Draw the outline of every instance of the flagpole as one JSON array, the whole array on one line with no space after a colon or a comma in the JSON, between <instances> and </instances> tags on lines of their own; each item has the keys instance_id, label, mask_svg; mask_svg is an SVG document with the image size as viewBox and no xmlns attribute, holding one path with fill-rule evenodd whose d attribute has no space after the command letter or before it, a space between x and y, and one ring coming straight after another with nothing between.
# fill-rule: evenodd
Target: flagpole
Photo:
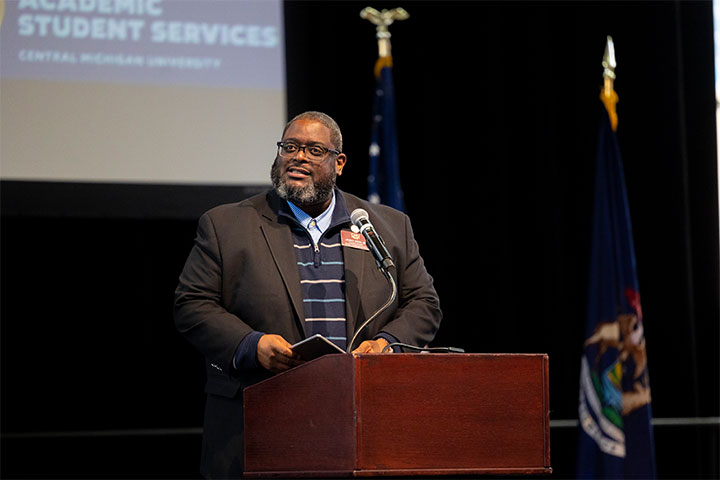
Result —
<instances>
[{"instance_id":1,"label":"flagpole","mask_svg":"<svg viewBox=\"0 0 720 480\"><path fill-rule=\"evenodd\" d=\"M366 7L360 13L360 17L369 21L375 25L378 45L378 58L375 64L374 73L376 84L373 105L371 140L369 151L368 199L371 203L388 205L404 212L404 203L399 170L399 158L393 81L392 76L393 59L392 55L389 26L395 22L409 18L408 12L402 8L379 11L371 7Z\"/></svg>"},{"instance_id":2,"label":"flagpole","mask_svg":"<svg viewBox=\"0 0 720 480\"><path fill-rule=\"evenodd\" d=\"M395 8L391 10L384 9L379 11L371 7L366 7L360 13L361 18L368 20L376 26L376 36L378 40L378 49L380 58L386 58L391 57L391 44L390 39L391 35L388 27L396 21L405 20L410 17L408 12L402 8Z\"/></svg>"},{"instance_id":3,"label":"flagpole","mask_svg":"<svg viewBox=\"0 0 720 480\"><path fill-rule=\"evenodd\" d=\"M603 69L604 85L601 94L601 99L605 106L610 117L611 126L613 131L617 131L618 118L616 110L616 105L618 101L618 97L614 89L614 81L616 77L615 73L616 63L613 39L608 35L607 37L605 50L602 63Z\"/></svg>"}]
</instances>

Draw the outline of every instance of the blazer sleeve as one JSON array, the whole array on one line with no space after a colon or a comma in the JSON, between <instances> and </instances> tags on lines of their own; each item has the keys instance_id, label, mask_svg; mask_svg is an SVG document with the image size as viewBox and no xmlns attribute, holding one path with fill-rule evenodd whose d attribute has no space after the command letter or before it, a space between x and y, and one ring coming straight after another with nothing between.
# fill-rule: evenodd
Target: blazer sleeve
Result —
<instances>
[{"instance_id":1,"label":"blazer sleeve","mask_svg":"<svg viewBox=\"0 0 720 480\"><path fill-rule=\"evenodd\" d=\"M397 246L398 250L394 257L402 261L397 264L398 307L394 316L381 330L392 335L401 342L421 346L427 345L434 337L440 325L442 317L438 296L433 284L433 279L427 271L423 259L420 255L418 244L415 239L409 218L404 214L404 234L399 238L404 238L404 243Z\"/></svg>"},{"instance_id":2,"label":"blazer sleeve","mask_svg":"<svg viewBox=\"0 0 720 480\"><path fill-rule=\"evenodd\" d=\"M216 367L229 375L232 371L233 357L240 342L254 330L239 318L223 307L221 300L223 264L222 252L212 218L207 212L199 220L195 242L179 278L179 282L175 292L174 313L175 324L180 333Z\"/></svg>"}]
</instances>

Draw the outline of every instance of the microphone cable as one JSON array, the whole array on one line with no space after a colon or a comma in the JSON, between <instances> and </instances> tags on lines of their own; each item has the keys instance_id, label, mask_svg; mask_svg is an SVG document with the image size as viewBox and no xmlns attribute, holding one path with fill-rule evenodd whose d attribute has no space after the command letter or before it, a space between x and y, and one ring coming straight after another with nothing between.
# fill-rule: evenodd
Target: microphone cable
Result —
<instances>
[{"instance_id":1,"label":"microphone cable","mask_svg":"<svg viewBox=\"0 0 720 480\"><path fill-rule=\"evenodd\" d=\"M384 353L391 348L396 346L413 350L429 353L465 353L465 350L460 348L454 347L421 347L403 343L399 342L394 342L385 346L381 352Z\"/></svg>"}]
</instances>

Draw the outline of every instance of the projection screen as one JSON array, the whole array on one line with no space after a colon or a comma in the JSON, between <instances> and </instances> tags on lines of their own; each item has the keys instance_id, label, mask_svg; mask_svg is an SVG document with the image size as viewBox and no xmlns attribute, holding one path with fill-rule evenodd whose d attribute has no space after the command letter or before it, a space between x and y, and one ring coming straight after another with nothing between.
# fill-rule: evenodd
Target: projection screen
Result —
<instances>
[{"instance_id":1,"label":"projection screen","mask_svg":"<svg viewBox=\"0 0 720 480\"><path fill-rule=\"evenodd\" d=\"M192 185L269 185L269 170L276 142L285 120L284 31L281 0L19 0L0 2L0 176L3 180Z\"/></svg>"}]
</instances>

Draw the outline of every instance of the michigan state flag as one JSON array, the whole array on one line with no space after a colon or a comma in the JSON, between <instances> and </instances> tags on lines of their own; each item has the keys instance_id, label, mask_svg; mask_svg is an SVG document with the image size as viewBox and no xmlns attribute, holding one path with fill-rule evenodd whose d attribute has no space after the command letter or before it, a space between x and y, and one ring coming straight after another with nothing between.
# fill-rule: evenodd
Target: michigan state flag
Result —
<instances>
[{"instance_id":1,"label":"michigan state flag","mask_svg":"<svg viewBox=\"0 0 720 480\"><path fill-rule=\"evenodd\" d=\"M392 72L392 57L388 56L378 58L375 69L376 83L376 88L373 106L373 112L371 142L369 153L368 200L374 203L381 203L395 208L404 212L404 200L400 182L394 92Z\"/></svg>"},{"instance_id":2,"label":"michigan state flag","mask_svg":"<svg viewBox=\"0 0 720 480\"><path fill-rule=\"evenodd\" d=\"M584 348L581 364L579 409L580 434L577 463L578 478L656 478L653 435L651 423L651 400L642 312L637 276L631 225L622 164L616 136L610 119L614 114L614 103L609 114L604 116L599 135L596 170L593 225L586 328Z\"/></svg>"}]
</instances>

